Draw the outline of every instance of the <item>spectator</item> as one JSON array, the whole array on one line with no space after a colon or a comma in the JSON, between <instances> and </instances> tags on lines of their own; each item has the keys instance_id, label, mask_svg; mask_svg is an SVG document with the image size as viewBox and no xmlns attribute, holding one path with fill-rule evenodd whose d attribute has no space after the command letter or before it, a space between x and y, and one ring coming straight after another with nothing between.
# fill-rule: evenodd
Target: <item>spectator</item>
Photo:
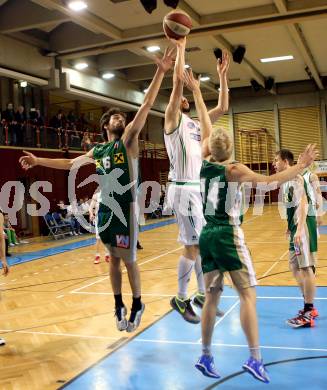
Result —
<instances>
[{"instance_id":1,"label":"spectator","mask_svg":"<svg viewBox=\"0 0 327 390\"><path fill-rule=\"evenodd\" d=\"M7 241L9 246L14 247L12 246L18 245L18 243L16 235L15 230L12 226L9 220L8 214L3 214L4 219L3 228L4 226L4 231L7 237Z\"/></svg>"},{"instance_id":2,"label":"spectator","mask_svg":"<svg viewBox=\"0 0 327 390\"><path fill-rule=\"evenodd\" d=\"M73 110L70 110L67 116L67 122L70 129L74 128L76 124L76 120L77 120L75 113Z\"/></svg>"},{"instance_id":3,"label":"spectator","mask_svg":"<svg viewBox=\"0 0 327 390\"><path fill-rule=\"evenodd\" d=\"M92 142L88 131L84 133L83 138L81 142L81 148L86 152L90 150L94 147L94 144Z\"/></svg>"},{"instance_id":4,"label":"spectator","mask_svg":"<svg viewBox=\"0 0 327 390\"><path fill-rule=\"evenodd\" d=\"M59 136L61 137L60 131L61 132L65 127L65 118L62 110L59 110L55 116L51 118L50 123L50 128L51 126L49 137L48 135L48 140L51 147L58 147L58 144ZM60 138L60 142L61 146L63 145L62 138Z\"/></svg>"},{"instance_id":5,"label":"spectator","mask_svg":"<svg viewBox=\"0 0 327 390\"><path fill-rule=\"evenodd\" d=\"M16 145L17 143L17 138L15 124L15 115L14 108L12 103L8 103L7 105L7 109L2 113L2 125L8 125L8 128L10 140L10 144L12 145Z\"/></svg>"},{"instance_id":6,"label":"spectator","mask_svg":"<svg viewBox=\"0 0 327 390\"><path fill-rule=\"evenodd\" d=\"M87 127L89 126L89 122L87 120L85 116L85 113L81 113L80 117L77 122L77 127L78 131L84 132L86 130L87 132Z\"/></svg>"},{"instance_id":7,"label":"spectator","mask_svg":"<svg viewBox=\"0 0 327 390\"><path fill-rule=\"evenodd\" d=\"M58 204L58 209L57 214L59 215L58 220L59 218L61 223L66 223L70 224L71 228L71 235L75 235L76 236L80 234L80 226L78 222L75 217L71 214L68 213L68 205L67 207L61 199ZM54 215L55 220L57 221L57 220Z\"/></svg>"},{"instance_id":8,"label":"spectator","mask_svg":"<svg viewBox=\"0 0 327 390\"><path fill-rule=\"evenodd\" d=\"M15 119L16 125L15 123L17 140L17 145L22 146L24 143L25 138L26 134L26 125L27 119L24 106L20 105L17 110L15 114Z\"/></svg>"}]
</instances>

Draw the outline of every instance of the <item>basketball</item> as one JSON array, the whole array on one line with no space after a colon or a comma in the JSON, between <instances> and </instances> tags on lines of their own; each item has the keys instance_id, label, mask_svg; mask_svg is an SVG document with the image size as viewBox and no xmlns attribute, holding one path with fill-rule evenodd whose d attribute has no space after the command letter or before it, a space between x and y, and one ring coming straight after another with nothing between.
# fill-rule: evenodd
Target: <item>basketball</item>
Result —
<instances>
[{"instance_id":1,"label":"basketball","mask_svg":"<svg viewBox=\"0 0 327 390\"><path fill-rule=\"evenodd\" d=\"M172 38L177 40L184 37L188 35L192 27L192 22L189 16L185 13L181 11L172 11L165 16L163 22L163 28L165 33L168 38Z\"/></svg>"}]
</instances>

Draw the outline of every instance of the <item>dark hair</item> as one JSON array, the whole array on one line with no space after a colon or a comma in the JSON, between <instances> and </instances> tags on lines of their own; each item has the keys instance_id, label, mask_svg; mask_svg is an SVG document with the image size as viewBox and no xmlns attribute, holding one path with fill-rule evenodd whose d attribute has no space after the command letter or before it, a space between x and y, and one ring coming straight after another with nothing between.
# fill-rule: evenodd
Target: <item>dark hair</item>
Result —
<instances>
[{"instance_id":1,"label":"dark hair","mask_svg":"<svg viewBox=\"0 0 327 390\"><path fill-rule=\"evenodd\" d=\"M286 160L288 161L291 166L294 164L294 156L292 152L288 149L281 149L280 151L276 152L276 155L280 157L283 161Z\"/></svg>"},{"instance_id":2,"label":"dark hair","mask_svg":"<svg viewBox=\"0 0 327 390\"><path fill-rule=\"evenodd\" d=\"M118 114L124 117L125 121L126 119L126 114L116 107L113 107L103 114L100 120L100 127L103 137L105 141L108 141L108 138L106 130L104 127L104 126L108 124L112 115L116 115Z\"/></svg>"}]
</instances>

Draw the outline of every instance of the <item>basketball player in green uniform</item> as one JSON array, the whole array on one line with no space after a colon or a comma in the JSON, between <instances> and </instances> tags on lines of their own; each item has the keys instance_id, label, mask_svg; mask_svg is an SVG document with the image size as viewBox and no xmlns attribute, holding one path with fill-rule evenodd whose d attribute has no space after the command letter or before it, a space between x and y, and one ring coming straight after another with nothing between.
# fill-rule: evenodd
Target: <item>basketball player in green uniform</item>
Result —
<instances>
[{"instance_id":1,"label":"basketball player in green uniform","mask_svg":"<svg viewBox=\"0 0 327 390\"><path fill-rule=\"evenodd\" d=\"M298 315L288 320L287 324L293 328L308 327L314 326L314 319L318 316L318 312L314 305L314 301L316 289L315 276L316 257L318 248L317 241L317 228L315 194L310 181L310 176L307 171L299 175L292 181L282 185L283 195L283 200L286 206L289 237L289 260L290 268L301 290L304 300L304 308L298 312ZM294 165L294 155L289 149L282 149L275 155L274 165L277 172L281 172L286 171Z\"/></svg>"},{"instance_id":2,"label":"basketball player in green uniform","mask_svg":"<svg viewBox=\"0 0 327 390\"><path fill-rule=\"evenodd\" d=\"M9 268L6 259L5 239L4 226L4 217L2 209L0 207L0 263L2 264L3 272L3 276L7 276L9 272ZM4 339L0 337L0 346L2 346L6 343Z\"/></svg>"},{"instance_id":3,"label":"basketball player in green uniform","mask_svg":"<svg viewBox=\"0 0 327 390\"><path fill-rule=\"evenodd\" d=\"M250 253L245 243L243 231L240 226L242 221L242 196L241 187L243 182L252 182L254 186L261 182L281 184L294 178L312 163L317 153L314 146L309 145L299 159L298 164L282 172L269 176L265 176L254 172L246 166L232 160L233 144L227 132L221 129L213 129L210 120L200 89L200 82L194 78L192 72L186 72L184 78L186 84L193 93L197 113L200 120L202 143L202 154L203 162L200 174L203 198L203 211L207 223L201 232L199 244L206 287L206 297L201 319L202 329L202 355L196 364L196 368L200 370L204 375L215 378L219 378L220 374L216 371L211 350L212 337L216 316L216 305L222 290L224 273L228 272L238 292L240 301L240 318L242 327L247 339L251 356L242 367L258 380L268 383L269 379L262 361L259 343L255 287L257 283Z\"/></svg>"},{"instance_id":4,"label":"basketball player in green uniform","mask_svg":"<svg viewBox=\"0 0 327 390\"><path fill-rule=\"evenodd\" d=\"M20 160L22 167L26 169L39 165L51 168L64 169L69 169L77 164L89 163L93 160L96 164L96 170L99 177L101 194L98 215L98 228L101 240L107 247L111 256L109 267L111 284L115 300L115 311L117 330L130 332L134 331L140 323L142 314L144 310L144 305L141 301L141 285L139 269L136 260L136 249L138 232L135 208L135 195L136 191L138 158L139 153L138 140L139 135L146 122L147 117L156 97L165 74L173 65L172 49L168 49L162 59L156 59L157 70L145 96L144 101L132 121L126 126L126 115L118 109L111 109L102 116L100 124L106 143L98 145L87 153L74 159L57 159L39 158L28 152ZM122 299L122 285L121 258L126 267L133 296L133 302L128 322L126 318L127 310Z\"/></svg>"}]
</instances>

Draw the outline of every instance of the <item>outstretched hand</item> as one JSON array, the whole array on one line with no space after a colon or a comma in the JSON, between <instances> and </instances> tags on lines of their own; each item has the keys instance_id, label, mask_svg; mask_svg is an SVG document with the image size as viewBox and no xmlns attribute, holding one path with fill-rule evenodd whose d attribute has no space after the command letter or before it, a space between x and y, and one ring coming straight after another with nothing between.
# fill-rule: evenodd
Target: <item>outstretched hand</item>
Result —
<instances>
[{"instance_id":1,"label":"outstretched hand","mask_svg":"<svg viewBox=\"0 0 327 390\"><path fill-rule=\"evenodd\" d=\"M193 92L200 89L200 79L201 75L199 75L197 79L195 78L191 69L189 69L184 71L183 80L187 88L192 92Z\"/></svg>"},{"instance_id":2,"label":"outstretched hand","mask_svg":"<svg viewBox=\"0 0 327 390\"><path fill-rule=\"evenodd\" d=\"M230 65L230 56L228 52L227 51L223 51L223 54L221 60L220 57L217 61L217 72L220 78L227 75L228 70Z\"/></svg>"},{"instance_id":3,"label":"outstretched hand","mask_svg":"<svg viewBox=\"0 0 327 390\"><path fill-rule=\"evenodd\" d=\"M37 157L31 153L26 151L22 151L27 155L20 157L19 162L24 170L27 170L37 165Z\"/></svg>"},{"instance_id":4,"label":"outstretched hand","mask_svg":"<svg viewBox=\"0 0 327 390\"><path fill-rule=\"evenodd\" d=\"M316 146L316 144L308 144L303 153L300 154L297 162L303 166L305 168L309 167L313 162L314 160L318 158L319 154L319 152Z\"/></svg>"},{"instance_id":5,"label":"outstretched hand","mask_svg":"<svg viewBox=\"0 0 327 390\"><path fill-rule=\"evenodd\" d=\"M175 60L175 56L174 51L175 53L175 48L166 48L166 49L162 58L158 58L158 57L155 58L155 62L160 70L165 73L172 68Z\"/></svg>"}]
</instances>

